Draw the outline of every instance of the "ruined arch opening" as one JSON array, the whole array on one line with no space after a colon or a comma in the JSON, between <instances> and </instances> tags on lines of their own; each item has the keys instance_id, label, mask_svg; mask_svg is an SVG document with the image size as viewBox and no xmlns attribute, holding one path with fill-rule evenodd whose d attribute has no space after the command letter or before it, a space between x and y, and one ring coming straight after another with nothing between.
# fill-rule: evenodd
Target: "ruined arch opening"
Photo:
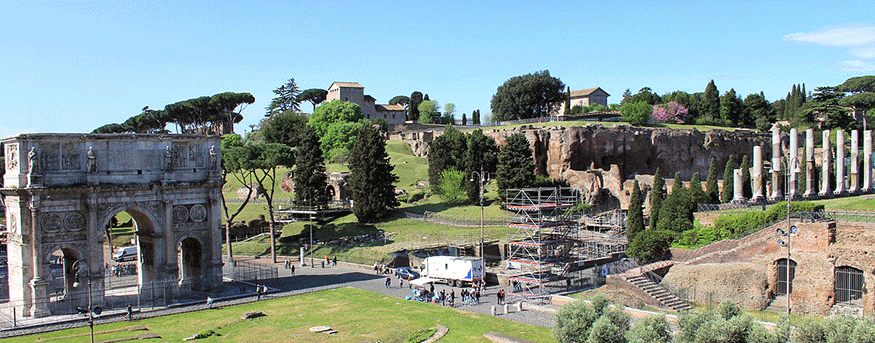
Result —
<instances>
[{"instance_id":1,"label":"ruined arch opening","mask_svg":"<svg viewBox=\"0 0 875 343\"><path fill-rule=\"evenodd\" d=\"M203 266L205 261L201 242L197 239L189 237L182 240L178 245L178 267L180 272L179 279L180 286L186 286L193 290L201 290L204 288L202 280L203 278Z\"/></svg>"},{"instance_id":2,"label":"ruined arch opening","mask_svg":"<svg viewBox=\"0 0 875 343\"><path fill-rule=\"evenodd\" d=\"M846 266L840 266L835 269L835 282L834 286L835 294L835 302L854 306L863 307L862 299L865 286L863 271L854 267Z\"/></svg>"},{"instance_id":3,"label":"ruined arch opening","mask_svg":"<svg viewBox=\"0 0 875 343\"><path fill-rule=\"evenodd\" d=\"M798 264L794 261L783 258L778 260L777 261L777 272L776 295L779 296L784 296L792 293L793 289L793 281L795 278L795 271Z\"/></svg>"}]
</instances>

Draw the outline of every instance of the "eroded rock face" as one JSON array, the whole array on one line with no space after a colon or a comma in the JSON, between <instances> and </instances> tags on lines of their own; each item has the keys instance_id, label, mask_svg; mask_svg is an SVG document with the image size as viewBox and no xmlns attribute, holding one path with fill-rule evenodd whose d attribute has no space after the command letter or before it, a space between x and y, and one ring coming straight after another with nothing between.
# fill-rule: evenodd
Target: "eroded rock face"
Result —
<instances>
[{"instance_id":1,"label":"eroded rock face","mask_svg":"<svg viewBox=\"0 0 875 343\"><path fill-rule=\"evenodd\" d=\"M764 135L747 131L712 130L704 132L693 129L687 130L633 127L625 125L610 127L594 124L584 126L535 128L530 126L486 132L502 145L506 136L520 132L525 134L531 145L536 163L537 172L556 178L569 179L569 171L580 171L591 169L611 170L611 165L617 165L619 175L627 180L638 174L653 174L658 166L664 175L670 177L677 172L681 172L681 177L688 180L696 172L707 175L711 157L716 158L719 167L725 164L730 155L752 155L753 145L764 145L764 154L770 154L770 149L763 143Z\"/></svg>"}]
</instances>

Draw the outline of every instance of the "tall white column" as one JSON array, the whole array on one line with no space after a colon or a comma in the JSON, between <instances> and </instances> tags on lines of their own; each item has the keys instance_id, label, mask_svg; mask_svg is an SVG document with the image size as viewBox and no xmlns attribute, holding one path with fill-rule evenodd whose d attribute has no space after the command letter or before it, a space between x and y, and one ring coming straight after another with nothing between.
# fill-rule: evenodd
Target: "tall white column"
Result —
<instances>
[{"instance_id":1,"label":"tall white column","mask_svg":"<svg viewBox=\"0 0 875 343\"><path fill-rule=\"evenodd\" d=\"M798 181L797 168L795 167L801 164L798 160L798 150L799 146L798 141L798 132L796 128L791 128L790 133L789 140L788 165L787 172L790 176L787 194L788 199L796 199L799 195L797 187Z\"/></svg>"},{"instance_id":2,"label":"tall white column","mask_svg":"<svg viewBox=\"0 0 875 343\"><path fill-rule=\"evenodd\" d=\"M733 169L733 180L734 194L732 202L735 203L742 203L747 202L743 194L743 190L742 169Z\"/></svg>"},{"instance_id":3,"label":"tall white column","mask_svg":"<svg viewBox=\"0 0 875 343\"><path fill-rule=\"evenodd\" d=\"M845 159L844 140L844 132L841 128L837 130L836 149L836 156L835 160L836 168L836 187L834 191L834 194L838 195L846 193L847 189L845 185L845 164L844 157Z\"/></svg>"},{"instance_id":4,"label":"tall white column","mask_svg":"<svg viewBox=\"0 0 875 343\"><path fill-rule=\"evenodd\" d=\"M851 144L849 172L850 181L849 192L854 193L858 192L860 190L860 186L858 181L859 177L858 159L859 153L859 143L858 130L851 130Z\"/></svg>"},{"instance_id":5,"label":"tall white column","mask_svg":"<svg viewBox=\"0 0 875 343\"><path fill-rule=\"evenodd\" d=\"M762 171L763 173L762 147L758 145L753 147L753 169L751 172L751 176L753 184L753 195L751 201L756 202L761 201L764 197Z\"/></svg>"},{"instance_id":6,"label":"tall white column","mask_svg":"<svg viewBox=\"0 0 875 343\"><path fill-rule=\"evenodd\" d=\"M772 134L772 192L769 199L775 200L779 200L783 198L781 187L782 180L780 175L781 169L781 148L780 144L781 142L779 126L776 124L771 128Z\"/></svg>"},{"instance_id":7,"label":"tall white column","mask_svg":"<svg viewBox=\"0 0 875 343\"><path fill-rule=\"evenodd\" d=\"M821 174L822 180L821 189L820 187L819 195L823 196L827 196L831 195L830 174L830 157L831 153L830 138L830 131L825 129L822 133L822 170Z\"/></svg>"},{"instance_id":8,"label":"tall white column","mask_svg":"<svg viewBox=\"0 0 875 343\"><path fill-rule=\"evenodd\" d=\"M815 153L814 142L814 129L806 129L806 159L805 163L806 175L806 189L804 195L806 198L815 195L814 189L814 185L816 181L814 178L815 158L814 153Z\"/></svg>"},{"instance_id":9,"label":"tall white column","mask_svg":"<svg viewBox=\"0 0 875 343\"><path fill-rule=\"evenodd\" d=\"M863 191L868 192L872 191L872 155L873 151L872 144L872 130L864 130L864 162L863 187Z\"/></svg>"}]
</instances>

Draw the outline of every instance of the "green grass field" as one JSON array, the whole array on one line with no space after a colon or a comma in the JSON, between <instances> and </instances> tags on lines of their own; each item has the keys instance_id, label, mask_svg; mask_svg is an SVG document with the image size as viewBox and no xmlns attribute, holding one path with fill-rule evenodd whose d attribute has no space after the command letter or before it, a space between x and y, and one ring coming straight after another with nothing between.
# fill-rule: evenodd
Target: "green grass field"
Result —
<instances>
[{"instance_id":1,"label":"green grass field","mask_svg":"<svg viewBox=\"0 0 875 343\"><path fill-rule=\"evenodd\" d=\"M107 332L133 326L141 325L162 338L143 340L147 342L179 342L184 338L212 330L220 335L198 340L198 342L228 341L241 342L406 342L406 337L414 332L440 324L449 328L449 332L439 342L490 342L482 336L490 330L537 342L555 342L549 328L534 326L483 315L469 313L434 305L410 301L352 288L332 290L229 307L148 319L132 322L119 322L95 326L95 341L114 340L137 336L147 331L127 331ZM84 327L41 334L4 339L5 342L79 342L88 340L89 327ZM326 325L338 331L335 335L309 332L309 327ZM250 311L262 311L266 316L248 320L240 319L241 315Z\"/></svg>"}]
</instances>

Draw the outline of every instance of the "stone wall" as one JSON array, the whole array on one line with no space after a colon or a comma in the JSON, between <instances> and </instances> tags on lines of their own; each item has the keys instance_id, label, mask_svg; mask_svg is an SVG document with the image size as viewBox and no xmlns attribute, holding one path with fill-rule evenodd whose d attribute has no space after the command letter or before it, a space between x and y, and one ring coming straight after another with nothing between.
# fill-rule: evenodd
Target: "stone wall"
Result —
<instances>
[{"instance_id":1,"label":"stone wall","mask_svg":"<svg viewBox=\"0 0 875 343\"><path fill-rule=\"evenodd\" d=\"M875 274L875 252L875 223L822 222L808 223L794 221L793 225L798 226L799 232L791 237L791 260L797 263L791 298L792 311L800 313L827 314L835 303L835 271L837 267L847 266L862 270L864 274L863 313L871 315L875 309ZM777 277L777 261L787 257L787 249L776 242L779 238L775 232L777 228L786 229L787 223L783 222L739 240L726 240L693 250L672 250L674 260L678 262L669 272L665 280L677 288L697 289L696 294L730 294L734 300L761 294L767 298L773 298L776 292ZM739 287L733 280L739 278L740 265L751 271L762 271L745 276L747 287ZM712 273L701 281L701 273ZM732 290L727 291L726 284L734 285ZM768 286L764 289L760 286L764 284Z\"/></svg>"}]
</instances>

